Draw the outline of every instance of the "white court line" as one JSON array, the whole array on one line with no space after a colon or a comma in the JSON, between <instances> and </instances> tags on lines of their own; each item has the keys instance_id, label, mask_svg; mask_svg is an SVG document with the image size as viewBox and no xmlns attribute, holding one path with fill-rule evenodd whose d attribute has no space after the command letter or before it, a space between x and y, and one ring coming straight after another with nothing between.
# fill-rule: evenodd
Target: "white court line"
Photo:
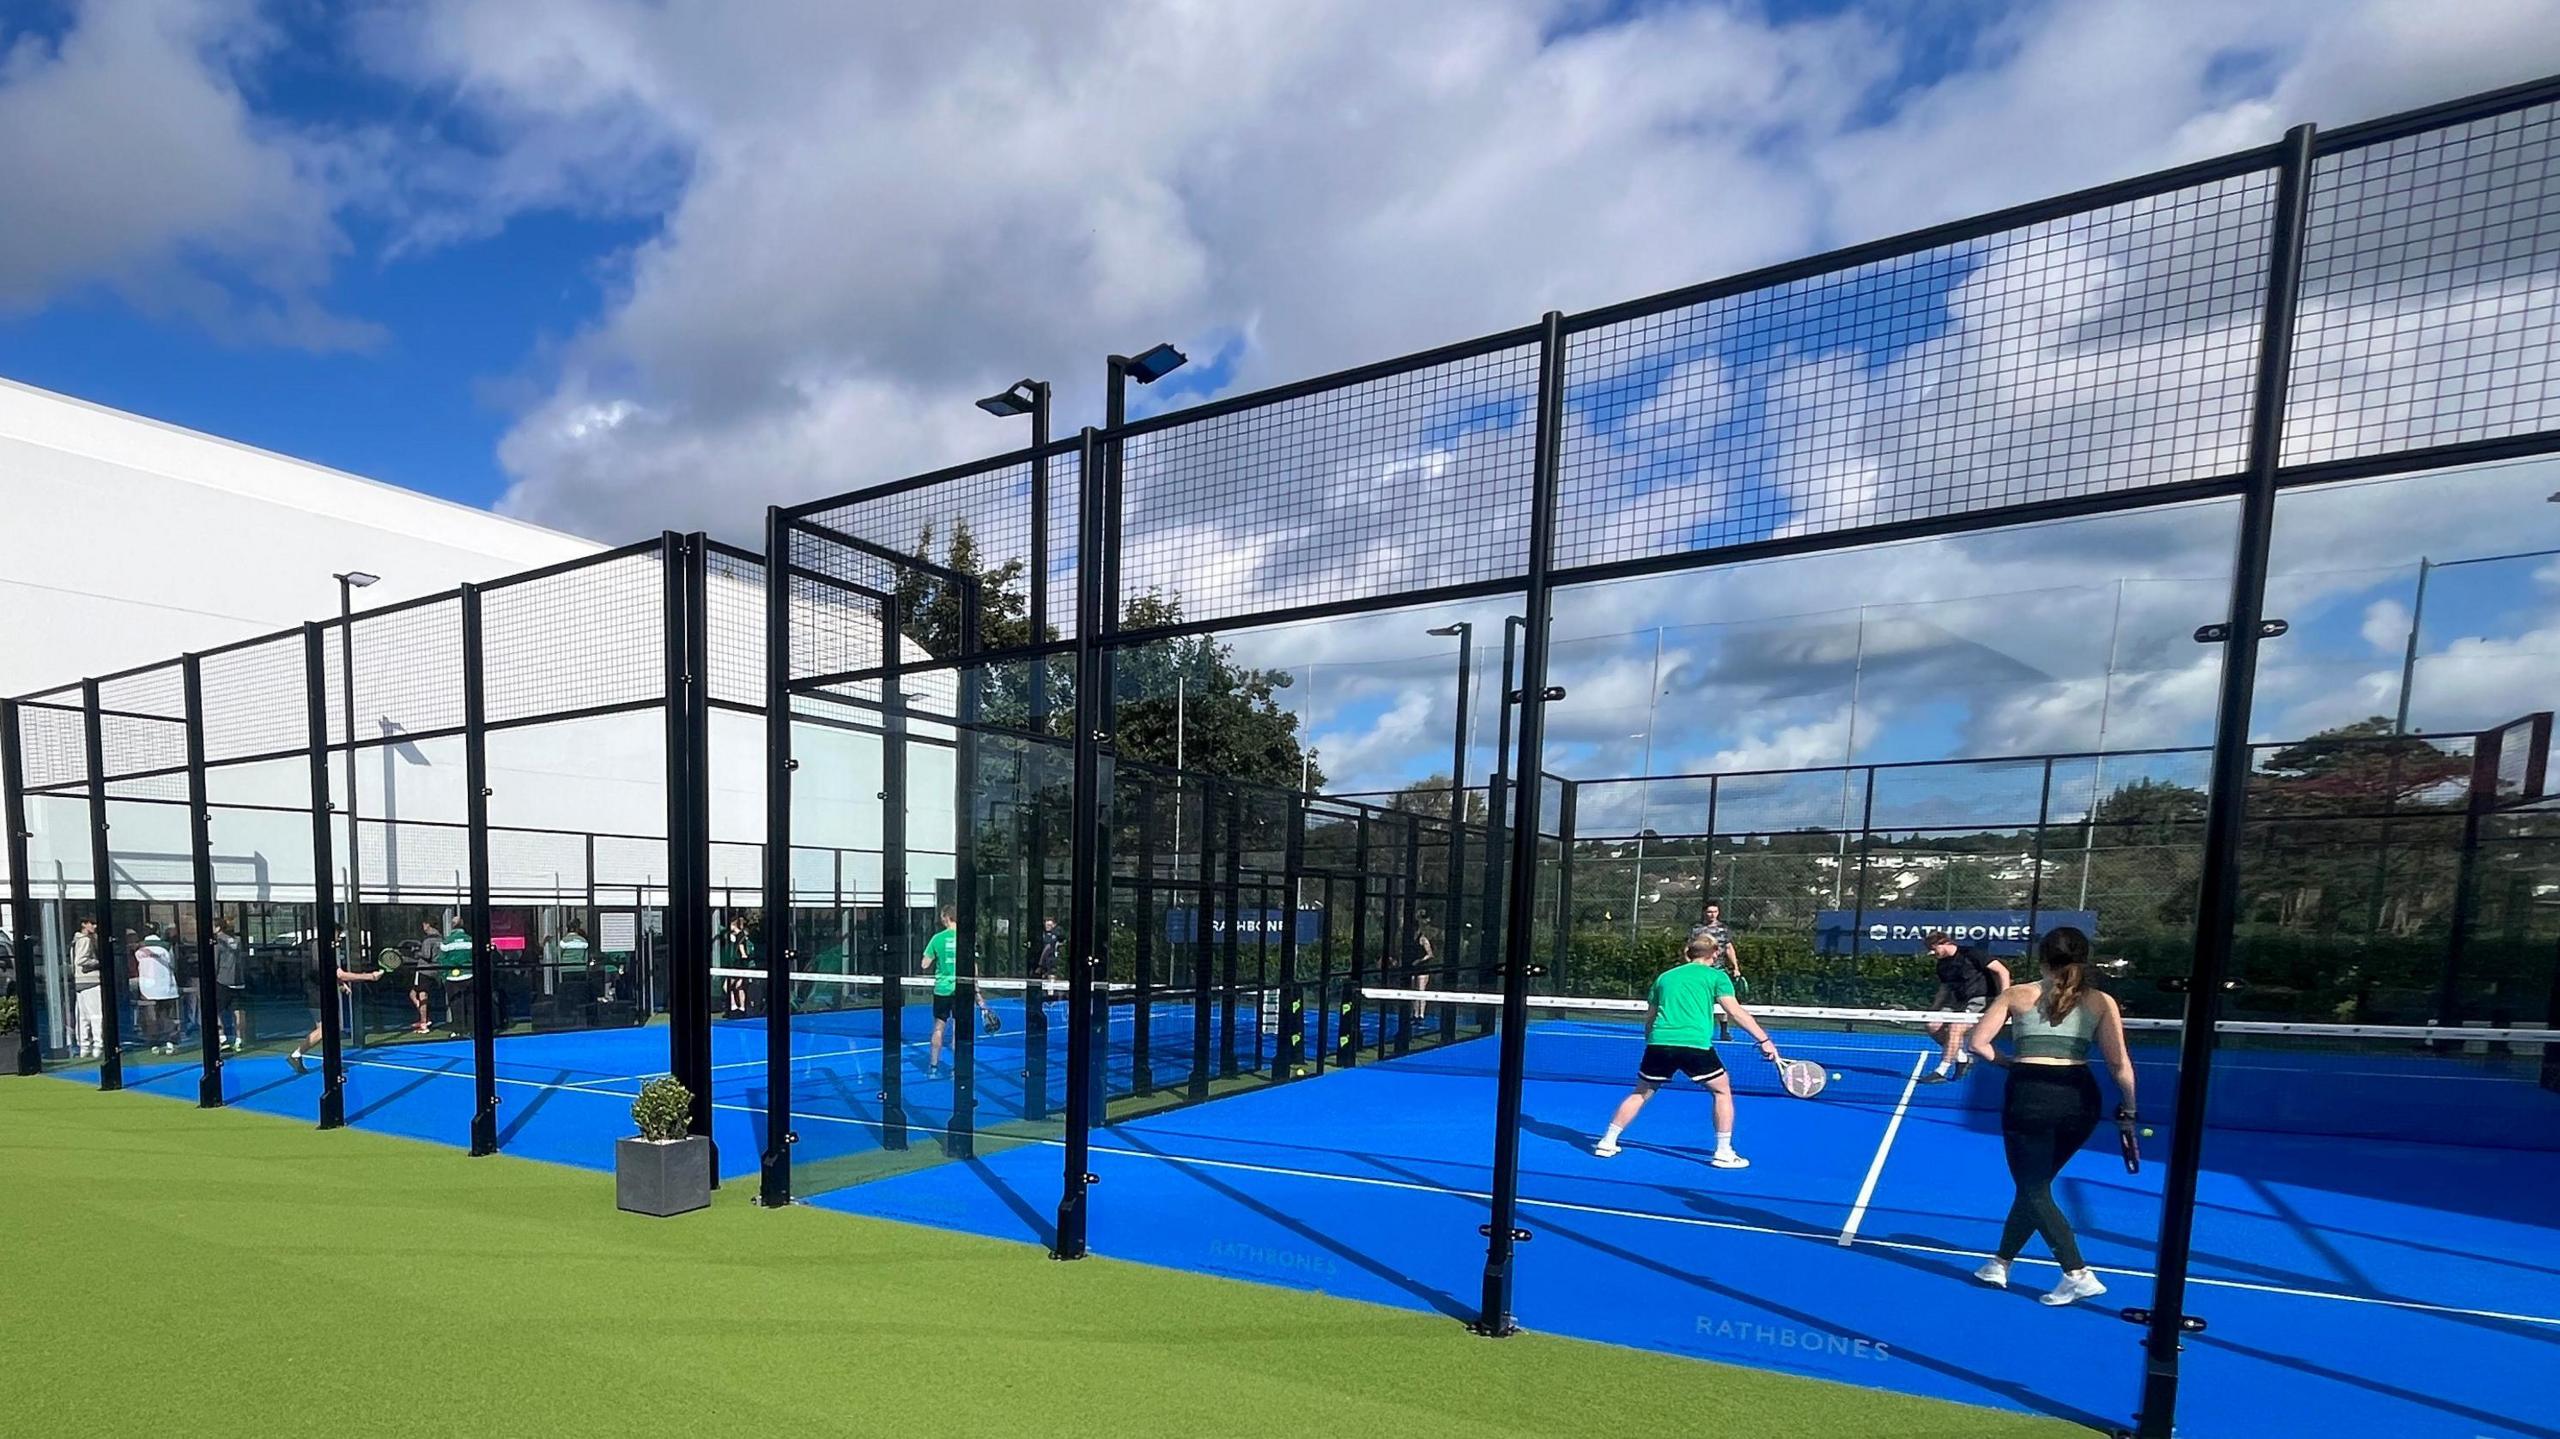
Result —
<instances>
[{"instance_id":1,"label":"white court line","mask_svg":"<svg viewBox=\"0 0 2560 1439\"><path fill-rule=\"evenodd\" d=\"M1917 1085L1930 1057L1925 1052L1916 1057L1900 1097L1891 1115L1848 1217L1837 1239L1838 1244L1844 1247L1853 1245Z\"/></svg>"},{"instance_id":2,"label":"white court line","mask_svg":"<svg viewBox=\"0 0 2560 1439\"><path fill-rule=\"evenodd\" d=\"M1183 1166L1238 1171L1491 1202L1491 1193L1408 1181L1331 1173L1247 1162L1173 1155L1094 1144L1089 1152ZM2517 1323L2560 1329L2560 1317L2523 1314L2190 1275L2190 1285L2398 1309L2415 1312ZM1808 1239L1827 1237L1817 1232L1521 1196L1520 1207L1785 1238ZM1986 1251L1869 1238L1858 1242L1868 1247L1970 1260L1993 1257ZM471 1074L370 1061L346 1061L351 1065L469 1080ZM880 1121L793 1111L793 1120L880 1129ZM2156 1281L2154 1271L2092 1264L2095 1273ZM712 1109L763 1116L764 1107L714 1102ZM499 1078L500 1085L557 1090L567 1087L536 1081ZM994 1136L1062 1148L1064 1140L1041 1136ZM2012 1265L2058 1269L2052 1260L2020 1256ZM910 1133L940 1134L947 1132L929 1125L909 1124Z\"/></svg>"}]
</instances>

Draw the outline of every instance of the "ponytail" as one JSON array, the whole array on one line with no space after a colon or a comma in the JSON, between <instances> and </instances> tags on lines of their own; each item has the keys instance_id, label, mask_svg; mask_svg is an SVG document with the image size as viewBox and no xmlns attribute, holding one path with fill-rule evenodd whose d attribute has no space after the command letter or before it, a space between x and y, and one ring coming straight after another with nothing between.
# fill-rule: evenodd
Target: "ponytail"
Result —
<instances>
[{"instance_id":1,"label":"ponytail","mask_svg":"<svg viewBox=\"0 0 2560 1439\"><path fill-rule=\"evenodd\" d=\"M2077 927L2061 926L2045 934L2038 956L2046 979L2038 1006L2047 1025L2057 1025L2077 1007L2087 988L2087 966L2090 950L2089 938Z\"/></svg>"}]
</instances>

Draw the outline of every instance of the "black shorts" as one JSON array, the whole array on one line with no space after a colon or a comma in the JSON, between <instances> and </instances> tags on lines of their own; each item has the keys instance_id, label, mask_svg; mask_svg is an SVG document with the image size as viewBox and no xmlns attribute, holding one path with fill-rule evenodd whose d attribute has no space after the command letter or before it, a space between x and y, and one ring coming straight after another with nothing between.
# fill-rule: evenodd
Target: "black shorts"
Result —
<instances>
[{"instance_id":1,"label":"black shorts","mask_svg":"<svg viewBox=\"0 0 2560 1439\"><path fill-rule=\"evenodd\" d=\"M937 994L932 997L932 1017L937 1021L948 1021L955 1012L957 998L956 994Z\"/></svg>"},{"instance_id":2,"label":"black shorts","mask_svg":"<svg viewBox=\"0 0 2560 1439\"><path fill-rule=\"evenodd\" d=\"M1639 1061L1639 1078L1650 1083L1665 1083L1683 1074L1704 1083L1725 1074L1726 1067L1714 1049L1679 1046L1648 1045Z\"/></svg>"}]
</instances>

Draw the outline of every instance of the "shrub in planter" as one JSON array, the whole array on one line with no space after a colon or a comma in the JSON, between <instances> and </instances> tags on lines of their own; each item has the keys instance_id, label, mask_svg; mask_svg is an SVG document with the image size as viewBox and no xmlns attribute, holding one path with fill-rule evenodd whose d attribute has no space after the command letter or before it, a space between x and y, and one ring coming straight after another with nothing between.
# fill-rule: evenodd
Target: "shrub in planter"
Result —
<instances>
[{"instance_id":1,"label":"shrub in planter","mask_svg":"<svg viewBox=\"0 0 2560 1439\"><path fill-rule=\"evenodd\" d=\"M21 1013L20 1004L16 997L0 997L0 1036L14 1036L19 1029Z\"/></svg>"},{"instance_id":2,"label":"shrub in planter","mask_svg":"<svg viewBox=\"0 0 2560 1439\"><path fill-rule=\"evenodd\" d=\"M690 1089L671 1077L660 1077L645 1086L631 1110L640 1135L616 1142L617 1204L622 1210L664 1217L706 1207L710 1203L711 1151L708 1137L689 1134L692 1103Z\"/></svg>"}]
</instances>

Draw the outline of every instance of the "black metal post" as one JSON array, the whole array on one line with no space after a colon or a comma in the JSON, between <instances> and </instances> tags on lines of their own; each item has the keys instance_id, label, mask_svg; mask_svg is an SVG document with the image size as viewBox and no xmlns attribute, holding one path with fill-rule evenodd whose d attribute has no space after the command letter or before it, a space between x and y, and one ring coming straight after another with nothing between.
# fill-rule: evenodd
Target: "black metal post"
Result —
<instances>
[{"instance_id":1,"label":"black metal post","mask_svg":"<svg viewBox=\"0 0 2560 1439\"><path fill-rule=\"evenodd\" d=\"M1573 886L1575 841L1579 783L1569 780L1561 783L1557 822L1559 846L1558 888L1558 912L1550 947L1550 967L1556 991L1568 994L1572 992L1569 972L1571 943L1576 929Z\"/></svg>"},{"instance_id":2,"label":"black metal post","mask_svg":"<svg viewBox=\"0 0 2560 1439\"><path fill-rule=\"evenodd\" d=\"M0 842L5 844L8 887L5 895L12 934L15 991L20 998L20 1033L14 1060L15 1072L21 1076L41 1073L43 1065L41 1018L34 1007L38 987L36 921L28 869L30 832L26 815L19 710L14 700L0 698Z\"/></svg>"},{"instance_id":3,"label":"black metal post","mask_svg":"<svg viewBox=\"0 0 2560 1439\"><path fill-rule=\"evenodd\" d=\"M468 878L467 927L474 948L471 989L475 1098L470 1153L478 1157L499 1151L494 1041L498 1022L497 970L499 953L493 936L489 844L489 784L486 745L485 667L483 660L482 594L477 584L461 586L462 656Z\"/></svg>"},{"instance_id":4,"label":"black metal post","mask_svg":"<svg viewBox=\"0 0 2560 1439\"><path fill-rule=\"evenodd\" d=\"M976 580L960 584L962 667L958 674L958 723L954 731L954 854L956 947L953 1045L954 1091L951 1117L946 1133L946 1153L955 1159L974 1156L975 1054L979 996L979 888L975 854L981 801L976 728L979 719L981 672L976 660L980 648L981 598ZM894 647L898 638L892 633L887 642Z\"/></svg>"},{"instance_id":5,"label":"black metal post","mask_svg":"<svg viewBox=\"0 0 2560 1439\"><path fill-rule=\"evenodd\" d=\"M1464 770L1473 679L1472 622L1461 621L1445 628L1455 630L1458 643L1458 683L1453 730L1447 866L1449 885L1445 954L1441 965L1451 989L1460 988L1461 956L1470 947L1463 942L1466 920L1464 894L1466 815ZM1454 1037L1455 1008L1443 1012L1444 1039ZM1481 966L1482 942L1475 947Z\"/></svg>"},{"instance_id":6,"label":"black metal post","mask_svg":"<svg viewBox=\"0 0 2560 1439\"><path fill-rule=\"evenodd\" d=\"M2456 887L2436 996L2435 1024L2449 1029L2461 1023L2461 987L2465 953L2469 945L2476 894L2475 876L2482 816L2495 802L2498 753L2494 747L2483 753L2474 753L2473 771L2466 789L2463 821L2457 852Z\"/></svg>"},{"instance_id":7,"label":"black metal post","mask_svg":"<svg viewBox=\"0 0 2560 1439\"><path fill-rule=\"evenodd\" d=\"M1074 643L1076 676L1070 840L1070 936L1068 946L1068 1069L1062 1192L1055 1229L1054 1256L1077 1260L1087 1253L1087 1195L1094 1178L1089 1171L1089 1140L1093 1117L1093 1010L1095 969L1102 957L1101 889L1109 873L1099 848L1110 809L1102 791L1106 714L1102 701L1109 661L1100 644L1102 490L1097 436L1090 426L1083 431L1080 448L1078 601Z\"/></svg>"},{"instance_id":8,"label":"black metal post","mask_svg":"<svg viewBox=\"0 0 2560 1439\"><path fill-rule=\"evenodd\" d=\"M691 678L688 648L687 542L671 531L661 535L661 680L663 700L662 760L668 893L661 928L671 941L685 930L683 910L694 884L689 843L691 785L687 719ZM667 999L669 1074L690 1088L695 1074L698 1018L692 1007L693 993L679 978L683 946L678 944L671 958ZM594 879L591 843L588 881L592 890Z\"/></svg>"},{"instance_id":9,"label":"black metal post","mask_svg":"<svg viewBox=\"0 0 2560 1439\"><path fill-rule=\"evenodd\" d=\"M324 626L308 622L303 626L308 768L313 855L313 912L310 991L317 1005L322 1044L322 1085L317 1126L325 1131L345 1125L343 1035L338 1001L335 846L328 723Z\"/></svg>"},{"instance_id":10,"label":"black metal post","mask_svg":"<svg viewBox=\"0 0 2560 1439\"><path fill-rule=\"evenodd\" d=\"M1242 900L1243 791L1240 783L1227 783L1227 821L1223 837L1225 862L1222 911L1226 923L1220 939L1222 956L1221 1029L1219 1071L1221 1078L1234 1078L1238 1072L1237 1024L1240 975L1240 937L1243 917Z\"/></svg>"},{"instance_id":11,"label":"black metal post","mask_svg":"<svg viewBox=\"0 0 2560 1439\"><path fill-rule=\"evenodd\" d=\"M713 1134L711 1009L712 1003L708 823L709 769L708 540L699 533L663 536L665 653L668 892L661 927L666 944L671 1073L693 1096L689 1132L708 1138ZM715 1186L720 1175L715 1145L711 1167Z\"/></svg>"},{"instance_id":12,"label":"black metal post","mask_svg":"<svg viewBox=\"0 0 2560 1439\"><path fill-rule=\"evenodd\" d=\"M1496 988L1504 865L1507 844L1513 716L1518 697L1512 686L1522 621L1519 616L1505 616L1501 672L1497 689L1498 735L1488 796L1487 851L1484 862L1481 932L1479 938L1478 987L1488 992Z\"/></svg>"},{"instance_id":13,"label":"black metal post","mask_svg":"<svg viewBox=\"0 0 2560 1439\"><path fill-rule=\"evenodd\" d=\"M1280 904L1282 929L1276 988L1271 995L1279 1010L1271 1077L1279 1082L1302 1076L1306 1051L1304 1029L1305 1004L1299 978L1299 906L1297 892L1302 879L1306 810L1304 794L1293 791L1286 796L1287 811Z\"/></svg>"},{"instance_id":14,"label":"black metal post","mask_svg":"<svg viewBox=\"0 0 2560 1439\"><path fill-rule=\"evenodd\" d=\"M882 885L878 974L881 980L882 1065L881 1069L882 1141L883 1150L904 1151L912 1137L904 1101L904 986L921 953L914 941L907 820L910 799L909 732L903 686L903 615L894 585L882 600L883 668L880 689L882 708Z\"/></svg>"},{"instance_id":15,"label":"black metal post","mask_svg":"<svg viewBox=\"0 0 2560 1439\"><path fill-rule=\"evenodd\" d=\"M1216 807L1213 788L1206 782L1192 788L1200 797L1200 822L1196 831L1199 852L1193 910L1192 963L1193 1039L1187 1097L1196 1102L1207 1099L1212 1069L1211 1052L1214 1041L1212 950L1213 943L1215 826Z\"/></svg>"},{"instance_id":16,"label":"black metal post","mask_svg":"<svg viewBox=\"0 0 2560 1439\"><path fill-rule=\"evenodd\" d=\"M1402 880L1403 900L1398 946L1398 968L1405 989L1422 987L1417 974L1421 947L1420 916L1420 817L1409 815L1406 822ZM1396 1027L1396 1054L1408 1054L1419 1017L1419 1004L1399 1005L1403 1017Z\"/></svg>"},{"instance_id":17,"label":"black metal post","mask_svg":"<svg viewBox=\"0 0 2560 1439\"><path fill-rule=\"evenodd\" d=\"M2217 1020L2230 967L2241 882L2240 857L2251 755L2249 736L2283 433L2313 157L2313 126L2288 130L2278 173L2251 426L2247 489L2243 499L2215 735L2195 950L2180 1041L2178 1084L2157 1244L2153 1307L2146 1317L2145 1374L2137 1424L2144 1439L2167 1439L2174 1431L2182 1335L2190 1322L2184 1308Z\"/></svg>"},{"instance_id":18,"label":"black metal post","mask_svg":"<svg viewBox=\"0 0 2560 1439\"><path fill-rule=\"evenodd\" d=\"M221 991L216 972L216 949L211 930L215 912L214 880L210 844L210 814L205 752L201 665L199 656L191 653L182 657L191 872L196 952L195 973L200 1024L201 1070L198 1105L207 1108L221 1107L223 1100L221 1033Z\"/></svg>"},{"instance_id":19,"label":"black metal post","mask_svg":"<svg viewBox=\"0 0 2560 1439\"><path fill-rule=\"evenodd\" d=\"M1864 916L1870 870L1876 778L1874 765L1866 766L1859 836L1859 851L1853 897L1853 920L1850 930L1850 958L1852 973L1863 947Z\"/></svg>"},{"instance_id":20,"label":"black metal post","mask_svg":"<svg viewBox=\"0 0 2560 1439\"><path fill-rule=\"evenodd\" d=\"M1334 1063L1344 1067L1356 1066L1363 1032L1361 992L1365 985L1367 968L1368 916L1370 901L1370 813L1364 809L1355 819L1349 971L1337 1010Z\"/></svg>"},{"instance_id":21,"label":"black metal post","mask_svg":"<svg viewBox=\"0 0 2560 1439\"><path fill-rule=\"evenodd\" d=\"M1156 997L1155 861L1157 838L1157 803L1162 793L1161 786L1150 783L1130 787L1139 807L1137 857L1134 888L1136 922L1133 935L1135 955L1131 1093L1140 1097L1154 1090L1152 1067L1152 1012Z\"/></svg>"},{"instance_id":22,"label":"black metal post","mask_svg":"<svg viewBox=\"0 0 2560 1439\"><path fill-rule=\"evenodd\" d=\"M2043 765L2038 817L2031 846L2029 912L2026 942L2029 954L2033 952L2037 944L2038 921L2041 905L2046 834L2050 814L2054 761L2048 756Z\"/></svg>"},{"instance_id":23,"label":"black metal post","mask_svg":"<svg viewBox=\"0 0 2560 1439\"><path fill-rule=\"evenodd\" d=\"M82 681L87 800L91 827L92 901L97 927L95 949L100 965L100 1090L122 1089L122 1011L127 1000L126 967L131 958L119 945L113 910L113 879L99 686L95 680Z\"/></svg>"},{"instance_id":24,"label":"black metal post","mask_svg":"<svg viewBox=\"0 0 2560 1439\"><path fill-rule=\"evenodd\" d=\"M780 1208L791 1203L793 1130L791 1126L790 975L792 968L791 816L793 756L792 717L792 528L779 507L769 507L766 520L765 599L765 834L762 858L762 956L766 972L766 1146L761 1159L759 1203ZM898 654L894 623L884 638L884 655ZM899 1057L894 1050L884 1054L884 1071L893 1069Z\"/></svg>"},{"instance_id":25,"label":"black metal post","mask_svg":"<svg viewBox=\"0 0 2560 1439\"><path fill-rule=\"evenodd\" d=\"M1720 795L1720 776L1711 776L1709 780L1709 798L1701 873L1701 901L1700 918L1703 923L1705 905L1717 903L1714 888L1715 871L1714 864L1715 852L1714 848L1718 829L1718 807Z\"/></svg>"},{"instance_id":26,"label":"black metal post","mask_svg":"<svg viewBox=\"0 0 2560 1439\"><path fill-rule=\"evenodd\" d=\"M1045 926L1049 913L1047 801L1045 786L1034 782L1036 774L1046 773L1045 748L1050 740L1050 656L1044 653L1029 662L1029 729L1036 738L1026 744L1022 815L1027 831L1024 842L1028 873L1026 934L1045 953ZM1030 463L1030 565L1028 614L1033 645L1046 644L1050 638L1048 575L1050 566L1049 495L1050 385L1044 381L1030 381L1033 456ZM1048 1117L1048 978L1035 974L1024 990L1025 1119L1041 1122Z\"/></svg>"},{"instance_id":27,"label":"black metal post","mask_svg":"<svg viewBox=\"0 0 2560 1439\"><path fill-rule=\"evenodd\" d=\"M1503 998L1494 1143L1492 1208L1480 1311L1472 1327L1480 1334L1502 1336L1516 1331L1512 1310L1518 1200L1518 1138L1524 1082L1530 931L1534 916L1540 786L1532 779L1521 786L1513 832L1504 944ZM1541 340L1538 422L1528 549L1516 773L1531 778L1541 772L1552 598L1548 574L1556 525L1566 346L1560 313L1546 315Z\"/></svg>"}]
</instances>

